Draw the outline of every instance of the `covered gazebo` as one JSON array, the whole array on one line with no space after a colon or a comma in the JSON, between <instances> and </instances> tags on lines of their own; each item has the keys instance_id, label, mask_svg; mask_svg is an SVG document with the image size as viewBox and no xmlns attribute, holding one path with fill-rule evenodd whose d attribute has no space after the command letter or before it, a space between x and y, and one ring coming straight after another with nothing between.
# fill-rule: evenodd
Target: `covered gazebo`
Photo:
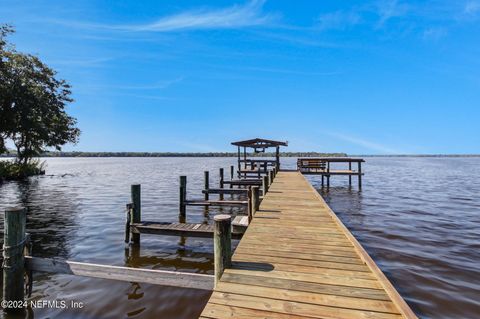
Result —
<instances>
[{"instance_id":1,"label":"covered gazebo","mask_svg":"<svg viewBox=\"0 0 480 319\"><path fill-rule=\"evenodd\" d=\"M269 166L274 166L280 169L280 146L288 146L288 142L270 140L266 139L256 138L255 139L233 142L230 144L237 146L238 150L238 169L239 175L246 177L248 173L261 174L266 174ZM253 153L265 153L268 148L275 148L275 160L261 159L247 159L247 148L253 149ZM242 157L242 149L243 147L243 160Z\"/></svg>"}]
</instances>

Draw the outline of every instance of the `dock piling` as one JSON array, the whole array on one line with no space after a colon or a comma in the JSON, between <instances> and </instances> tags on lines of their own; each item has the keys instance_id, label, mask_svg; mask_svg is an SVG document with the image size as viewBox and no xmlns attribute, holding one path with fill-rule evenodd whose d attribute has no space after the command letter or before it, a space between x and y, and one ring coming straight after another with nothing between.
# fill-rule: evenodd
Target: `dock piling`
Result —
<instances>
[{"instance_id":1,"label":"dock piling","mask_svg":"<svg viewBox=\"0 0 480 319\"><path fill-rule=\"evenodd\" d=\"M349 187L353 186L352 185L352 178L350 173L349 175ZM352 169L352 165L350 161L349 163L349 171L353 170Z\"/></svg>"},{"instance_id":2,"label":"dock piling","mask_svg":"<svg viewBox=\"0 0 480 319\"><path fill-rule=\"evenodd\" d=\"M262 181L262 196L265 196L268 190L268 176L263 176Z\"/></svg>"},{"instance_id":3,"label":"dock piling","mask_svg":"<svg viewBox=\"0 0 480 319\"><path fill-rule=\"evenodd\" d=\"M252 187L249 187L247 191L247 199L248 203L247 205L248 223L250 224L251 220L252 222L253 216L254 211L253 204Z\"/></svg>"},{"instance_id":4,"label":"dock piling","mask_svg":"<svg viewBox=\"0 0 480 319\"><path fill-rule=\"evenodd\" d=\"M217 284L221 277L225 269L231 267L231 215L221 214L214 217L214 263L215 285Z\"/></svg>"},{"instance_id":5,"label":"dock piling","mask_svg":"<svg viewBox=\"0 0 480 319\"><path fill-rule=\"evenodd\" d=\"M25 295L24 288L25 283L24 278L25 267L24 250L26 242L26 208L12 208L5 211L4 228L3 263L3 300L7 303L3 307L4 311L8 313L23 311L23 307L9 307L9 303L18 303L23 304Z\"/></svg>"},{"instance_id":6,"label":"dock piling","mask_svg":"<svg viewBox=\"0 0 480 319\"><path fill-rule=\"evenodd\" d=\"M231 165L230 168L230 180L232 181L234 178L234 169L235 169L233 165ZM233 188L233 186L234 185L230 184L230 188Z\"/></svg>"},{"instance_id":7,"label":"dock piling","mask_svg":"<svg viewBox=\"0 0 480 319\"><path fill-rule=\"evenodd\" d=\"M253 215L258 211L260 203L259 192L259 187L257 186L253 186L251 187L252 195L252 201L251 199L252 205L252 215Z\"/></svg>"},{"instance_id":8,"label":"dock piling","mask_svg":"<svg viewBox=\"0 0 480 319\"><path fill-rule=\"evenodd\" d=\"M204 189L208 191L204 194L204 198L206 201L209 200L209 192L208 194L209 184L209 171L204 171Z\"/></svg>"},{"instance_id":9,"label":"dock piling","mask_svg":"<svg viewBox=\"0 0 480 319\"><path fill-rule=\"evenodd\" d=\"M131 223L140 223L141 221L141 185L139 184L133 184L135 185L131 185L131 200L133 205L132 210L131 219ZM131 236L132 237L132 241L135 245L136 244L140 243L140 234L133 233Z\"/></svg>"},{"instance_id":10,"label":"dock piling","mask_svg":"<svg viewBox=\"0 0 480 319\"><path fill-rule=\"evenodd\" d=\"M358 187L360 191L362 188L362 177L361 162L358 162Z\"/></svg>"},{"instance_id":11,"label":"dock piling","mask_svg":"<svg viewBox=\"0 0 480 319\"><path fill-rule=\"evenodd\" d=\"M133 208L133 204L131 203L130 203L126 205L126 215L125 234L125 242L127 245L130 241L130 226L132 219Z\"/></svg>"},{"instance_id":12,"label":"dock piling","mask_svg":"<svg viewBox=\"0 0 480 319\"><path fill-rule=\"evenodd\" d=\"M223 189L224 185L224 170L225 169L221 168L219 170L219 178L220 176L219 183L219 188ZM219 199L222 200L224 199L224 197L223 193L220 193L219 195Z\"/></svg>"},{"instance_id":13,"label":"dock piling","mask_svg":"<svg viewBox=\"0 0 480 319\"><path fill-rule=\"evenodd\" d=\"M179 198L179 219L185 221L186 217L186 205L187 185L187 177L185 176L180 176Z\"/></svg>"}]
</instances>

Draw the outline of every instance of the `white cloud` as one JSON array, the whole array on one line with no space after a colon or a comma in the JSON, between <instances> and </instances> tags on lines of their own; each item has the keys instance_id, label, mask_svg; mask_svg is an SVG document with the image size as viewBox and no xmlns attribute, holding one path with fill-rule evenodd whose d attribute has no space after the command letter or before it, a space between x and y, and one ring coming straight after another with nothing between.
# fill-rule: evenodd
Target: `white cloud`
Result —
<instances>
[{"instance_id":1,"label":"white cloud","mask_svg":"<svg viewBox=\"0 0 480 319\"><path fill-rule=\"evenodd\" d=\"M356 12L352 12L337 11L335 12L328 13L321 15L318 19L318 28L322 30L333 29L345 29L348 27L358 24L361 20L361 16Z\"/></svg>"},{"instance_id":2,"label":"white cloud","mask_svg":"<svg viewBox=\"0 0 480 319\"><path fill-rule=\"evenodd\" d=\"M131 32L170 32L186 30L230 29L234 29L247 27L262 26L272 24L278 20L279 16L274 14L269 14L263 13L263 6L266 0L252 0L243 5L234 5L230 7L218 9L209 9L205 8L201 9L187 11L180 13L162 17L153 22L145 24L134 24L112 25L93 23L87 23L75 21L68 21L50 20L50 22L64 25L69 27L87 29L113 30Z\"/></svg>"},{"instance_id":3,"label":"white cloud","mask_svg":"<svg viewBox=\"0 0 480 319\"><path fill-rule=\"evenodd\" d=\"M387 146L376 143L359 137L351 136L339 133L327 133L330 135L336 138L343 140L352 144L360 146L372 151L375 151L380 153L389 154L401 154L403 153L398 150L394 149Z\"/></svg>"},{"instance_id":4,"label":"white cloud","mask_svg":"<svg viewBox=\"0 0 480 319\"><path fill-rule=\"evenodd\" d=\"M265 0L253 0L243 6L235 5L228 8L213 10L201 10L186 12L162 18L152 23L144 25L126 27L129 29L139 31L152 31L165 32L188 29L222 29L246 27L264 25L273 22L277 17L261 13Z\"/></svg>"}]
</instances>

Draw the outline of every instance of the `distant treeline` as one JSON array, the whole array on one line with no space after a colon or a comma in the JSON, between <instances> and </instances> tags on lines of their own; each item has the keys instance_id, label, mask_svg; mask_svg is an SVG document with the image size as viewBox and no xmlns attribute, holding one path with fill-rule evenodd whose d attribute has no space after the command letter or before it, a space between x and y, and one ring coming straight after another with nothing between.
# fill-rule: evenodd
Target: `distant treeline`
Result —
<instances>
[{"instance_id":1,"label":"distant treeline","mask_svg":"<svg viewBox=\"0 0 480 319\"><path fill-rule=\"evenodd\" d=\"M48 152L44 153L39 157L237 157L237 152L209 152L205 153L195 152L190 153L178 152L80 152ZM349 156L354 157L480 157L480 154L409 154L387 155L373 155L369 154L365 155L349 155L345 153L332 153L310 152L281 152L280 157L345 157ZM274 157L276 153L247 153L247 157ZM16 152L11 150L7 153L1 154L0 157L16 157Z\"/></svg>"},{"instance_id":2,"label":"distant treeline","mask_svg":"<svg viewBox=\"0 0 480 319\"><path fill-rule=\"evenodd\" d=\"M46 152L41 155L41 157L237 157L237 152L214 152L202 153L162 152ZM284 157L344 157L348 155L344 153L330 153L308 152L281 152L279 156ZM274 157L276 153L247 153L247 157ZM11 157L16 155L14 151L0 156Z\"/></svg>"}]
</instances>

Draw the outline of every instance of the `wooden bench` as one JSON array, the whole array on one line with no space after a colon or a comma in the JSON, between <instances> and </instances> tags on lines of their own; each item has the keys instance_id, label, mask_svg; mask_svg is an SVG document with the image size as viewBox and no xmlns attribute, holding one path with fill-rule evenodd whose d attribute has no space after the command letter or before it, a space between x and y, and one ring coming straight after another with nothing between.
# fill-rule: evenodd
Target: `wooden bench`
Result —
<instances>
[{"instance_id":1,"label":"wooden bench","mask_svg":"<svg viewBox=\"0 0 480 319\"><path fill-rule=\"evenodd\" d=\"M323 160L317 159L298 159L297 162L297 169L300 171L304 171L317 170L315 171L322 170L326 170L327 168L327 162Z\"/></svg>"}]
</instances>

